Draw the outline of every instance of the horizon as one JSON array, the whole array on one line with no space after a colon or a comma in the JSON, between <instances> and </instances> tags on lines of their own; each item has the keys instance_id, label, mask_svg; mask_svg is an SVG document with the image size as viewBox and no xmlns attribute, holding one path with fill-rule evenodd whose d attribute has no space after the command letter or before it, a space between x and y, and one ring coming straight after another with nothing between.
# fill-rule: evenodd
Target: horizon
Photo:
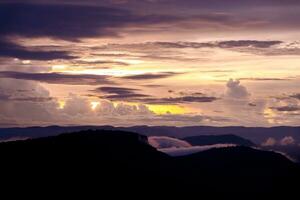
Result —
<instances>
[{"instance_id":1,"label":"horizon","mask_svg":"<svg viewBox=\"0 0 300 200\"><path fill-rule=\"evenodd\" d=\"M179 128L198 127L203 127L222 128L231 128L229 127L238 128L282 128L280 127L289 128L300 128L300 124L299 126L284 126L286 125L278 126L243 126L239 125L227 126L222 126L202 125L196 125L184 126L168 125L170 126L164 125L145 125L147 124L141 125L135 125L131 126L113 125L105 124L101 125L91 124L83 124L67 125L69 124L62 125L58 125L52 124L54 125L37 125L25 126L27 125L21 126L6 126L0 127L0 129L15 128L39 128L58 127L105 127L122 128L141 127L170 127Z\"/></svg>"}]
</instances>

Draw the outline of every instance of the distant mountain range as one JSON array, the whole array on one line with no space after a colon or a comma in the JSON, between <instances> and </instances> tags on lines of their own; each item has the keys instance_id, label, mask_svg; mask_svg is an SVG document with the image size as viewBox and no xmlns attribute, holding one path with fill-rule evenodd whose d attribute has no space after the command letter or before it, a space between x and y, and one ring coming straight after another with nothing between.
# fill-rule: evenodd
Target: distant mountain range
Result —
<instances>
[{"instance_id":1,"label":"distant mountain range","mask_svg":"<svg viewBox=\"0 0 300 200\"><path fill-rule=\"evenodd\" d=\"M243 146L253 147L257 145L255 144L251 141L238 136L232 135L202 135L200 136L195 136L183 138L183 140L188 142L189 143L194 146L198 145L199 146L207 145L222 144L233 144Z\"/></svg>"},{"instance_id":2,"label":"distant mountain range","mask_svg":"<svg viewBox=\"0 0 300 200\"><path fill-rule=\"evenodd\" d=\"M68 133L86 130L116 130L133 132L148 136L166 136L178 138L186 140L193 145L198 145L221 144L228 143L246 146L256 146L268 150L272 150L282 152L286 154L298 162L300 162L300 127L273 127L269 128L251 127L220 127L200 126L182 127L160 126L142 126L124 127L102 126L50 126L46 127L11 128L0 128L0 141L9 141L58 135L64 133ZM274 138L277 142L288 136L294 138L294 144L285 146L276 144L269 146L260 146L270 138Z\"/></svg>"},{"instance_id":3,"label":"distant mountain range","mask_svg":"<svg viewBox=\"0 0 300 200\"><path fill-rule=\"evenodd\" d=\"M269 128L257 127L221 127L199 126L182 127L162 126L142 126L124 127L102 126L65 126L67 127L59 126L50 126L48 127L39 127L17 128L0 128L0 140L6 140L13 137L34 138L40 137L57 135L63 133L70 132L93 129L106 130L118 130L134 132L142 134L148 136L168 136L172 137L183 138L192 136L205 135L234 135L242 137L246 139L250 140L256 144L260 144L266 141L267 138L272 137L279 140L286 136L292 136L295 140L300 141L300 127L273 127Z\"/></svg>"},{"instance_id":4,"label":"distant mountain range","mask_svg":"<svg viewBox=\"0 0 300 200\"><path fill-rule=\"evenodd\" d=\"M241 192L252 193L261 192L273 195L280 193L286 193L290 194L298 191L299 174L300 170L299 166L278 153L254 149L247 147L233 147L213 149L181 157L171 157L157 150L148 144L147 137L139 134L121 131L100 130L96 131L91 130L57 136L19 141L0 143L1 171L1 182L7 186L12 183L12 187L27 186L36 190L43 188L52 193L59 187L71 187L73 193L77 190L95 190L101 194L111 189L117 193L124 189L133 193L137 191L154 192L189 191L189 194L203 194L208 193L212 195L219 192L236 194Z\"/></svg>"}]
</instances>

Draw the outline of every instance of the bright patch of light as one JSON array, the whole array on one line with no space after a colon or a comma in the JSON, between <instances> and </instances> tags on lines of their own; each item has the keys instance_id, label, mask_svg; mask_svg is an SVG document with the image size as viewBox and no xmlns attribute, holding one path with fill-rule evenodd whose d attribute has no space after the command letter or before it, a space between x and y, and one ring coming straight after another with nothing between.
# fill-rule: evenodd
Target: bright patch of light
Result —
<instances>
[{"instance_id":1,"label":"bright patch of light","mask_svg":"<svg viewBox=\"0 0 300 200\"><path fill-rule=\"evenodd\" d=\"M95 110L100 103L98 102L91 102L91 109L94 110Z\"/></svg>"},{"instance_id":2,"label":"bright patch of light","mask_svg":"<svg viewBox=\"0 0 300 200\"><path fill-rule=\"evenodd\" d=\"M29 60L24 60L23 59L22 64L30 64L32 62Z\"/></svg>"},{"instance_id":3,"label":"bright patch of light","mask_svg":"<svg viewBox=\"0 0 300 200\"><path fill-rule=\"evenodd\" d=\"M66 103L64 102L66 101L58 101L58 108L60 109L64 109Z\"/></svg>"},{"instance_id":4,"label":"bright patch of light","mask_svg":"<svg viewBox=\"0 0 300 200\"><path fill-rule=\"evenodd\" d=\"M53 65L52 67L52 71L56 71L57 72L66 70L67 66L65 65Z\"/></svg>"},{"instance_id":5,"label":"bright patch of light","mask_svg":"<svg viewBox=\"0 0 300 200\"><path fill-rule=\"evenodd\" d=\"M155 113L156 114L183 114L187 113L186 109L184 107L176 105L147 105L149 109Z\"/></svg>"}]
</instances>

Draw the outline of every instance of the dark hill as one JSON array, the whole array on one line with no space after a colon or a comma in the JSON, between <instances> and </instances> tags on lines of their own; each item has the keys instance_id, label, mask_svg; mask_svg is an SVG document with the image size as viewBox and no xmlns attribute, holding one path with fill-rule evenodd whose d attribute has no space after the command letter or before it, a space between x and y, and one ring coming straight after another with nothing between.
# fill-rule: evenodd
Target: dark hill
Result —
<instances>
[{"instance_id":1,"label":"dark hill","mask_svg":"<svg viewBox=\"0 0 300 200\"><path fill-rule=\"evenodd\" d=\"M2 185L16 189L29 187L30 191L47 190L44 194L57 192L60 188L73 194L80 191L92 191L101 195L110 191L110 195L117 194L123 195L122 190L132 194L143 191L144 194L161 192L173 194L180 191L187 194L208 193L214 194L219 192L232 193L246 192L250 193L261 192L272 194L297 191L294 182L299 180L299 167L280 154L243 147L215 149L183 157L170 157L158 151L149 145L146 137L133 133L118 131L86 131L76 133L23 141L0 143L0 151L1 163L0 168Z\"/></svg>"},{"instance_id":2,"label":"dark hill","mask_svg":"<svg viewBox=\"0 0 300 200\"><path fill-rule=\"evenodd\" d=\"M234 144L242 146L247 146L251 147L252 146L256 146L254 143L249 140L243 138L238 136L232 135L202 135L200 136L195 136L183 138L183 140L184 140L193 145L198 145L200 146L205 145L224 144Z\"/></svg>"}]
</instances>

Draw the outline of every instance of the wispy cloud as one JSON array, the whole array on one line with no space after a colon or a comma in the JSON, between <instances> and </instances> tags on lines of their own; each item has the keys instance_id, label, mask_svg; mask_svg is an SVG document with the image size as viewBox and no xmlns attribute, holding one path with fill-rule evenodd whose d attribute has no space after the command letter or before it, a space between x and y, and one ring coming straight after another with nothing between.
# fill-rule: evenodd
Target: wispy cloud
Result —
<instances>
[{"instance_id":1,"label":"wispy cloud","mask_svg":"<svg viewBox=\"0 0 300 200\"><path fill-rule=\"evenodd\" d=\"M51 84L55 84L76 85L95 85L108 84L112 84L112 81L110 81L108 76L100 75L77 74L73 74L53 73L29 73L19 72L7 71L3 71L1 72L0 73L0 78L8 78L24 80L29 80L48 83Z\"/></svg>"},{"instance_id":2,"label":"wispy cloud","mask_svg":"<svg viewBox=\"0 0 300 200\"><path fill-rule=\"evenodd\" d=\"M168 72L165 72L161 73L150 73L134 75L124 76L120 78L126 79L137 80L157 79L167 78L182 74L183 73Z\"/></svg>"},{"instance_id":3,"label":"wispy cloud","mask_svg":"<svg viewBox=\"0 0 300 200\"><path fill-rule=\"evenodd\" d=\"M50 51L45 50L41 51L28 48L22 46L14 43L8 40L4 41L6 40L0 38L0 57L8 57L31 60L40 60L45 61L49 60L64 59L68 60L78 58L75 56L70 55L70 52L64 51Z\"/></svg>"}]
</instances>

